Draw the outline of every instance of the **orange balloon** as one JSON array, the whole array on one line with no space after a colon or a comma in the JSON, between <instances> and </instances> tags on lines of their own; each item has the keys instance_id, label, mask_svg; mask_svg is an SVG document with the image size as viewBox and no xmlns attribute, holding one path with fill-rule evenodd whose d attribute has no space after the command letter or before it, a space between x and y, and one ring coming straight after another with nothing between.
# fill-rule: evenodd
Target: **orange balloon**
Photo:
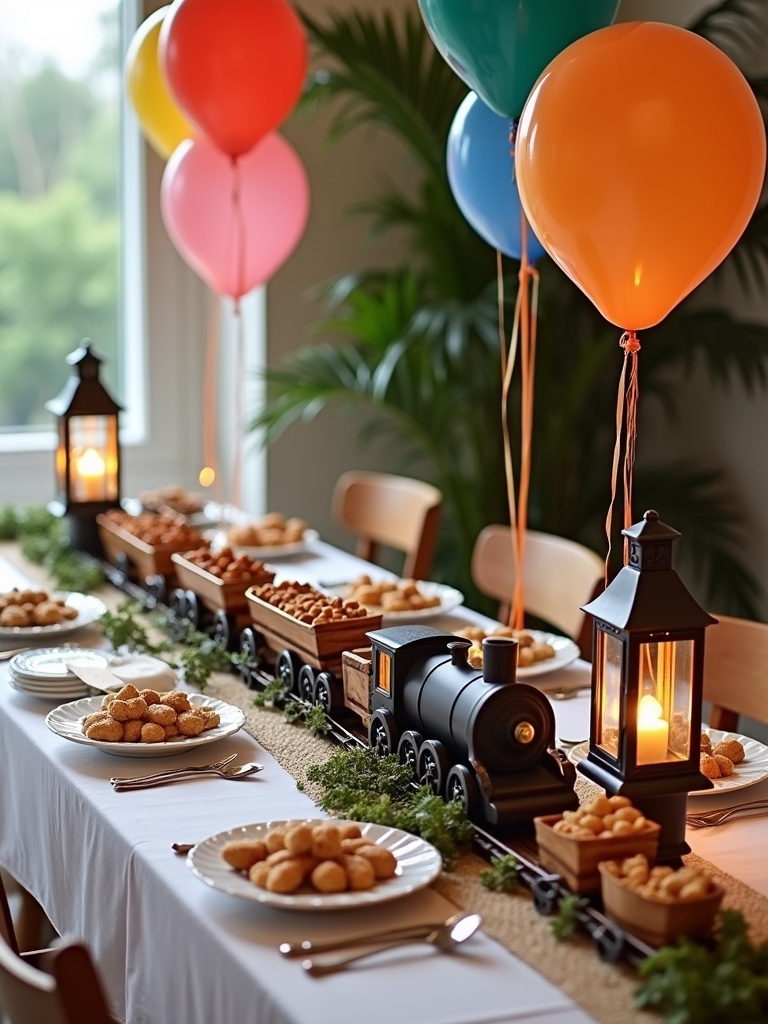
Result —
<instances>
[{"instance_id":1,"label":"orange balloon","mask_svg":"<svg viewBox=\"0 0 768 1024\"><path fill-rule=\"evenodd\" d=\"M758 202L765 174L766 140L762 114L748 84L734 63L711 43L684 29L660 23L626 23L596 31L566 48L542 73L523 110L516 140L516 174L522 205L534 231L553 259L588 296L607 320L628 331L654 326L719 265L740 238Z\"/></svg>"}]
</instances>

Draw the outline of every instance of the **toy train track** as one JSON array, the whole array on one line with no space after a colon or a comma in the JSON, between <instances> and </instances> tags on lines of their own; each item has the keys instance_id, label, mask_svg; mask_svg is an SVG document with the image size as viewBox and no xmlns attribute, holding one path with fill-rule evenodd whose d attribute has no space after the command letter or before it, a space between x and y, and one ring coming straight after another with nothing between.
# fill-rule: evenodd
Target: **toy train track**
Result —
<instances>
[{"instance_id":1,"label":"toy train track","mask_svg":"<svg viewBox=\"0 0 768 1024\"><path fill-rule=\"evenodd\" d=\"M531 893L536 910L543 915L555 914L563 897L573 895L559 875L547 871L539 864L536 844L525 826L509 825L498 827L488 824L483 827L474 822L473 850L487 860L513 855L520 865L519 878ZM586 903L576 909L574 917L579 928L591 937L600 958L613 964L622 959L635 966L654 952L652 948L610 920L594 905ZM148 578L143 587L131 580L127 563L115 565L101 562L102 567L110 583L143 606L146 610L164 612L170 620L178 620L189 607L181 608L178 598L170 602L163 577ZM341 710L325 708L330 728L326 736L342 747L369 747L370 721L367 730L356 703L341 705ZM240 675L250 689L263 689L274 680L276 673L254 662L240 668ZM285 698L307 708L313 703L305 697L313 694L305 690L306 696L289 691ZM278 658L277 671L282 669Z\"/></svg>"}]
</instances>

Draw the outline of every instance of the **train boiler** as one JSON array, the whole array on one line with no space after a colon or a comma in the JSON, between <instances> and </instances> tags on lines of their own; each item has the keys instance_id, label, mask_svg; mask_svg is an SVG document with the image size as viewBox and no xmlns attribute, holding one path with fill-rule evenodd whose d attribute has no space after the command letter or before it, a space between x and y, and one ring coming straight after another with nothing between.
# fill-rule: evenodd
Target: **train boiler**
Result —
<instances>
[{"instance_id":1,"label":"train boiler","mask_svg":"<svg viewBox=\"0 0 768 1024\"><path fill-rule=\"evenodd\" d=\"M381 754L397 751L402 761L413 766L415 777L449 800L462 800L470 817L499 827L529 821L536 815L558 813L579 805L574 792L575 769L555 746L555 717L546 696L533 687L516 681L517 641L490 637L483 642L483 669L473 668L468 659L469 641L425 626L404 626L368 632L371 643L369 692L370 696L369 740Z\"/></svg>"}]
</instances>

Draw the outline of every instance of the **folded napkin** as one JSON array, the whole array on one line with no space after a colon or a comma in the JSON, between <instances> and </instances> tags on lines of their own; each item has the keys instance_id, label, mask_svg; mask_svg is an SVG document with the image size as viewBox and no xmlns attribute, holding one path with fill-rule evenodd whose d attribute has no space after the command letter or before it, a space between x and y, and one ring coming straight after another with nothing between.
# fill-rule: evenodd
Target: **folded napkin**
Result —
<instances>
[{"instance_id":1,"label":"folded napkin","mask_svg":"<svg viewBox=\"0 0 768 1024\"><path fill-rule=\"evenodd\" d=\"M130 683L140 690L146 688L152 689L158 692L166 692L174 689L177 684L177 678L175 672L161 659L145 654L134 654L115 657L109 664L110 671L125 683Z\"/></svg>"}]
</instances>

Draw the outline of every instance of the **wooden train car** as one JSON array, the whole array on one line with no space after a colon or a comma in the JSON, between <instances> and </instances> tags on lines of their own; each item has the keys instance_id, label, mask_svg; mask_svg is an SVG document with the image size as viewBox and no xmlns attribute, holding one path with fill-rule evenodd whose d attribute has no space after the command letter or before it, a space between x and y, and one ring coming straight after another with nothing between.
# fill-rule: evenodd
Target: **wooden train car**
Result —
<instances>
[{"instance_id":1,"label":"wooden train car","mask_svg":"<svg viewBox=\"0 0 768 1024\"><path fill-rule=\"evenodd\" d=\"M246 594L253 624L243 632L241 646L244 653L255 663L266 660L274 664L276 676L283 680L288 690L305 699L319 703L331 714L343 707L342 686L342 656L345 651L368 644L367 633L381 627L382 615L371 615L355 603L329 597L307 584L286 582L276 586L264 585L250 588Z\"/></svg>"},{"instance_id":2,"label":"wooden train car","mask_svg":"<svg viewBox=\"0 0 768 1024\"><path fill-rule=\"evenodd\" d=\"M176 526L176 534L165 541L156 539L150 541L127 528L133 522L157 520L158 524L170 517L152 513L139 517L133 517L124 512L115 511L96 516L99 535L107 560L117 567L126 577L134 580L144 587L156 592L162 580L168 589L176 583L175 570L172 560L173 553L190 550L204 541L201 535L181 521Z\"/></svg>"}]
</instances>

